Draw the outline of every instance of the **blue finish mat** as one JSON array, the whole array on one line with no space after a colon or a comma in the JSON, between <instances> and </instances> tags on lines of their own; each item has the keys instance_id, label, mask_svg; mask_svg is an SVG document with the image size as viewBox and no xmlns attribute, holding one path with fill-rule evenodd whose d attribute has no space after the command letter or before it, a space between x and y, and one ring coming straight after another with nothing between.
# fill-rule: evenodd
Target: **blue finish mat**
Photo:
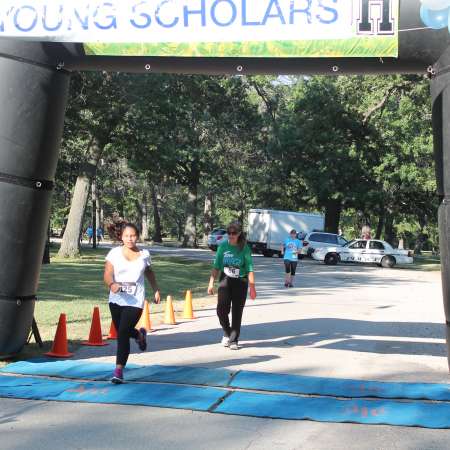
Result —
<instances>
[{"instance_id":1,"label":"blue finish mat","mask_svg":"<svg viewBox=\"0 0 450 450\"><path fill-rule=\"evenodd\" d=\"M55 400L63 392L68 389L74 389L78 386L77 382L57 380L47 380L38 378L20 377L4 376L0 375L0 397L30 399Z\"/></svg>"},{"instance_id":2,"label":"blue finish mat","mask_svg":"<svg viewBox=\"0 0 450 450\"><path fill-rule=\"evenodd\" d=\"M94 403L136 405L206 411L228 414L279 419L311 420L330 422L351 422L363 424L379 424L426 427L431 428L450 428L450 403L444 402L403 401L355 399L347 400L330 397L318 397L314 398L280 394L241 392L233 392L228 389L195 386L151 383L128 383L121 385L114 385L108 382L80 382L63 380L0 375L0 397Z\"/></svg>"},{"instance_id":3,"label":"blue finish mat","mask_svg":"<svg viewBox=\"0 0 450 450\"><path fill-rule=\"evenodd\" d=\"M27 375L33 375L53 377L93 380L109 380L111 377L116 364L110 363L95 363L81 360L65 360L43 359L38 358L26 361L21 361L10 364L0 370L0 372ZM128 364L125 370L125 376L130 371L134 369L142 368L143 366Z\"/></svg>"},{"instance_id":4,"label":"blue finish mat","mask_svg":"<svg viewBox=\"0 0 450 450\"><path fill-rule=\"evenodd\" d=\"M128 364L125 369L124 375L127 381L139 381L173 383L222 387L228 386L234 372L226 369L213 369L179 366L163 366L159 365L147 366L141 366ZM27 375L32 375L100 381L109 380L115 367L113 363L95 363L76 360L50 360L37 359L13 363L0 370L0 372Z\"/></svg>"},{"instance_id":5,"label":"blue finish mat","mask_svg":"<svg viewBox=\"0 0 450 450\"><path fill-rule=\"evenodd\" d=\"M393 399L420 399L450 401L450 384L415 383L397 382L385 382L345 379L314 377L246 371L239 371L232 381L230 387L252 390L267 391L311 395L353 398L369 397Z\"/></svg>"},{"instance_id":6,"label":"blue finish mat","mask_svg":"<svg viewBox=\"0 0 450 450\"><path fill-rule=\"evenodd\" d=\"M197 367L181 366L167 366L155 365L136 369L129 372L126 376L127 381L155 382L174 383L196 385L207 386L224 387L228 386L233 376L234 372L226 369L210 369Z\"/></svg>"},{"instance_id":7,"label":"blue finish mat","mask_svg":"<svg viewBox=\"0 0 450 450\"><path fill-rule=\"evenodd\" d=\"M120 385L114 385L110 383L98 382L100 383L85 383L81 384L75 389L66 390L59 395L56 400L76 402L103 403L136 405L206 411L213 407L226 393L224 390L207 387L185 386L161 384L144 384L128 383Z\"/></svg>"},{"instance_id":8,"label":"blue finish mat","mask_svg":"<svg viewBox=\"0 0 450 450\"><path fill-rule=\"evenodd\" d=\"M0 376L0 397L28 399L53 400L59 401L139 405L205 411L210 409L226 394L224 390L206 387L182 386L158 384L129 384L115 385L111 383L99 382L95 383L52 380L37 378L5 376Z\"/></svg>"},{"instance_id":9,"label":"blue finish mat","mask_svg":"<svg viewBox=\"0 0 450 450\"><path fill-rule=\"evenodd\" d=\"M285 395L263 394L244 392L234 392L217 407L214 412L227 414L279 419L313 420L323 422L349 422L363 424L381 424L407 426L415 426L427 428L450 428L450 403L403 402L388 400L340 400L327 397L313 398L297 397Z\"/></svg>"},{"instance_id":10,"label":"blue finish mat","mask_svg":"<svg viewBox=\"0 0 450 450\"><path fill-rule=\"evenodd\" d=\"M250 390L278 392L308 395L317 395L350 398L375 397L375 398L420 399L450 401L450 385L446 384L391 382L385 382L315 377L245 371L240 371L232 378L233 372L226 369L211 369L198 367L178 366L163 366L159 365L149 366L128 365L125 370L125 379L129 381L172 383L218 387L231 387ZM0 372L27 375L37 375L55 377L104 381L109 379L115 366L111 363L95 363L77 360L46 360L36 359L13 363L0 370Z\"/></svg>"}]
</instances>

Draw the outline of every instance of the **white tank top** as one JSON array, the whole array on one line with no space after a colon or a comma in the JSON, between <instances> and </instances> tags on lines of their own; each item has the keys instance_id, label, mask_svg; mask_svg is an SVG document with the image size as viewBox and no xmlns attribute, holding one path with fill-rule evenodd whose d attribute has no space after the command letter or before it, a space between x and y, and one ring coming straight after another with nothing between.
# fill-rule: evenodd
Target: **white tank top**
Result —
<instances>
[{"instance_id":1,"label":"white tank top","mask_svg":"<svg viewBox=\"0 0 450 450\"><path fill-rule=\"evenodd\" d=\"M130 261L126 259L123 253L123 247L122 246L111 249L105 259L113 265L114 271L114 282L123 284L120 292L114 293L110 290L109 298L109 302L117 304L121 306L130 306L143 308L145 296L145 284L144 273L147 267L151 267L151 258L148 250L141 250L140 255L136 260Z\"/></svg>"}]
</instances>

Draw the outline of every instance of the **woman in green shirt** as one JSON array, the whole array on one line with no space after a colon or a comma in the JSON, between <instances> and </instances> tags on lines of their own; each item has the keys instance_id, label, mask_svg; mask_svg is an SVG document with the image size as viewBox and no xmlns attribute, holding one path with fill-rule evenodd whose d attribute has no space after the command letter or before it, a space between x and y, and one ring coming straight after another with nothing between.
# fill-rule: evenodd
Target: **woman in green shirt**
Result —
<instances>
[{"instance_id":1,"label":"woman in green shirt","mask_svg":"<svg viewBox=\"0 0 450 450\"><path fill-rule=\"evenodd\" d=\"M251 250L247 244L245 236L239 223L233 222L227 227L228 241L224 242L218 247L208 287L208 294L214 295L214 282L220 273L218 292L217 314L224 333L222 340L223 345L233 350L239 350L238 342L244 306L246 301L248 288L250 288L250 298L256 299L256 293ZM232 319L231 326L229 319L230 309L232 313Z\"/></svg>"}]
</instances>

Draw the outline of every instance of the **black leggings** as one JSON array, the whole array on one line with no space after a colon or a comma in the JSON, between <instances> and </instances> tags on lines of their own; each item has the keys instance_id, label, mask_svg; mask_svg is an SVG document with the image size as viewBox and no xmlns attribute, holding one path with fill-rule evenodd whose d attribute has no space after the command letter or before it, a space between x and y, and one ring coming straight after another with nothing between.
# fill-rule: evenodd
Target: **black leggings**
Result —
<instances>
[{"instance_id":1,"label":"black leggings","mask_svg":"<svg viewBox=\"0 0 450 450\"><path fill-rule=\"evenodd\" d=\"M295 276L296 272L297 265L297 261L284 260L286 274L291 274L289 275Z\"/></svg>"},{"instance_id":2,"label":"black leggings","mask_svg":"<svg viewBox=\"0 0 450 450\"><path fill-rule=\"evenodd\" d=\"M140 308L129 306L121 306L114 303L109 303L109 306L113 322L117 331L117 347L116 364L124 366L126 365L130 351L130 338L138 339L139 333L135 328L142 314L142 309Z\"/></svg>"},{"instance_id":3,"label":"black leggings","mask_svg":"<svg viewBox=\"0 0 450 450\"><path fill-rule=\"evenodd\" d=\"M240 334L241 325L243 312L247 296L248 284L247 280L226 277L221 278L218 289L218 295L217 314L225 336L230 338L230 343L237 342ZM232 307L232 322L230 327L229 314Z\"/></svg>"}]
</instances>

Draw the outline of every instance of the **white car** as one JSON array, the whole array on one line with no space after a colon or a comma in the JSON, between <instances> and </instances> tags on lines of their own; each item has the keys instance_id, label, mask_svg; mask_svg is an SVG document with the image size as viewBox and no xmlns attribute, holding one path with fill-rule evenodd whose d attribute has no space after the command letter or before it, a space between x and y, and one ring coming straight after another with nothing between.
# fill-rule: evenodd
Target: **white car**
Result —
<instances>
[{"instance_id":1,"label":"white car","mask_svg":"<svg viewBox=\"0 0 450 450\"><path fill-rule=\"evenodd\" d=\"M315 260L322 261L326 264L330 265L334 265L340 262L373 263L377 264L383 267L391 268L397 264L413 264L412 252L407 250L394 249L390 244L384 241L371 239L367 240L358 239L360 240L354 240L342 247L337 246L333 247L327 247L316 249L312 255Z\"/></svg>"},{"instance_id":2,"label":"white car","mask_svg":"<svg viewBox=\"0 0 450 450\"><path fill-rule=\"evenodd\" d=\"M307 233L303 239L303 243L302 254L304 255L311 256L317 248L321 248L333 246L345 246L348 242L346 239L339 235L331 233L314 231L316 232Z\"/></svg>"},{"instance_id":3,"label":"white car","mask_svg":"<svg viewBox=\"0 0 450 450\"><path fill-rule=\"evenodd\" d=\"M228 239L228 236L226 230L221 228L217 228L212 230L211 234L208 236L207 240L207 244L209 248L213 251L216 251L218 246L219 245L223 242Z\"/></svg>"}]
</instances>

